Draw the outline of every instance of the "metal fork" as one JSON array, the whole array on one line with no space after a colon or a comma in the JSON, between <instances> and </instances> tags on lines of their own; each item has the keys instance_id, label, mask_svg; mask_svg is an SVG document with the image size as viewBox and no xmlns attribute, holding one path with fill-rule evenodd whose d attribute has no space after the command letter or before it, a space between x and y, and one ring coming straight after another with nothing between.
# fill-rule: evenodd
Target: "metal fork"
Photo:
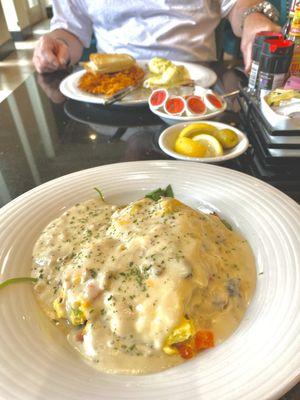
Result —
<instances>
[{"instance_id":1,"label":"metal fork","mask_svg":"<svg viewBox=\"0 0 300 400\"><path fill-rule=\"evenodd\" d=\"M121 90L113 95L109 97L104 98L104 100L103 104L106 105L110 105L118 101L119 101L125 97L130 93L136 89L137 89L137 86L130 86Z\"/></svg>"},{"instance_id":2,"label":"metal fork","mask_svg":"<svg viewBox=\"0 0 300 400\"><path fill-rule=\"evenodd\" d=\"M118 101L119 101L125 97L130 93L136 89L137 89L137 86L130 86L128 87L123 89L112 96L104 99L104 105L110 105ZM238 90L233 91L233 92L222 95L220 95L224 98L232 97L236 95L241 91Z\"/></svg>"}]
</instances>

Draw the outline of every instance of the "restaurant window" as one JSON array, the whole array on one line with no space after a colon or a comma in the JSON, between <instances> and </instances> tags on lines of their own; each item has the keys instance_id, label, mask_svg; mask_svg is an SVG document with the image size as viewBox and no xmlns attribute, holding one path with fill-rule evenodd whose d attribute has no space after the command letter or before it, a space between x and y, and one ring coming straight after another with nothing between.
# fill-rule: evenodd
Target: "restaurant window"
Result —
<instances>
[{"instance_id":1,"label":"restaurant window","mask_svg":"<svg viewBox=\"0 0 300 400\"><path fill-rule=\"evenodd\" d=\"M20 26L19 26L17 14L15 6L13 0L1 0L1 3L3 10L7 26L9 31L18 31L20 30Z\"/></svg>"}]
</instances>

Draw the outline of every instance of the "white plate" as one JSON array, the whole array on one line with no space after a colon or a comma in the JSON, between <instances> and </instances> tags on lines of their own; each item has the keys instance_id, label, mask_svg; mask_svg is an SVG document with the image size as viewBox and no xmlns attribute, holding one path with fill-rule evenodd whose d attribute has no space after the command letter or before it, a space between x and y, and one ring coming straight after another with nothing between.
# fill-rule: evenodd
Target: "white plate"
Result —
<instances>
[{"instance_id":1,"label":"white plate","mask_svg":"<svg viewBox=\"0 0 300 400\"><path fill-rule=\"evenodd\" d=\"M212 121L205 121L208 123L215 126L220 129L230 129L234 131L238 136L239 141L237 145L233 148L224 150L224 154L222 156L207 158L190 157L182 155L174 151L174 145L177 138L182 129L191 124L189 123L184 122L171 126L163 131L159 138L159 145L162 150L167 154L172 157L180 160L207 163L214 163L223 162L235 158L239 156L247 150L249 143L247 136L242 132L238 129L230 125L218 122Z\"/></svg>"},{"instance_id":2,"label":"white plate","mask_svg":"<svg viewBox=\"0 0 300 400\"><path fill-rule=\"evenodd\" d=\"M63 80L60 85L60 90L62 94L69 98L80 101L92 103L103 104L104 100L103 96L99 95L95 95L85 92L78 88L78 82L80 78L86 71L84 70L80 70L70 75ZM198 80L200 85L206 88L212 86L216 81L217 77L214 71L204 66L192 63L178 62L173 62L176 64L184 65L189 72L191 79ZM117 105L124 105L129 106L133 105L146 104L149 95L152 91L141 88L143 89L138 89L127 96L119 102L114 103ZM137 63L146 70L147 61L141 60Z\"/></svg>"},{"instance_id":3,"label":"white plate","mask_svg":"<svg viewBox=\"0 0 300 400\"><path fill-rule=\"evenodd\" d=\"M97 195L92 187L97 186L103 190L108 201L123 203L137 198L157 187L172 184L176 196L192 206L214 209L246 236L254 252L258 273L257 289L252 302L241 324L232 336L221 345L204 353L182 365L161 373L143 376L114 376L100 373L82 361L79 355L70 348L60 331L50 323L36 304L30 284L21 284L0 290L1 339L0 344L0 400L45 400L137 400L189 400L194 399L217 400L264 400L276 399L295 384L299 376L299 361L300 245L299 241L300 221L299 205L274 188L258 180L235 171L211 165L173 161L144 161L103 166L70 174L37 187L14 200L0 210L0 260L2 279L29 274L30 270L32 247L39 233L47 223L73 204Z\"/></svg>"}]
</instances>

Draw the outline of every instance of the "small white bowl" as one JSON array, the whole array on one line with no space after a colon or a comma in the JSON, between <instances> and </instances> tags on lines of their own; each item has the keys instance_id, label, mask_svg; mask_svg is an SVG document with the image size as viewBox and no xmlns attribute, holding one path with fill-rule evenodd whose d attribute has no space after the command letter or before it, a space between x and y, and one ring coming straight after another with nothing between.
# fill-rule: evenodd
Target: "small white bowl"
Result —
<instances>
[{"instance_id":1,"label":"small white bowl","mask_svg":"<svg viewBox=\"0 0 300 400\"><path fill-rule=\"evenodd\" d=\"M235 158L239 156L247 150L249 143L247 136L242 132L236 128L230 125L218 122L210 121L205 121L219 129L230 129L234 131L238 135L239 141L235 147L231 149L224 149L224 153L222 156L206 158L204 157L189 157L175 152L174 147L175 142L178 136L182 129L191 124L186 122L177 124L169 127L162 132L159 138L159 145L162 151L174 158L181 160L190 161L194 161L206 163L214 163L226 161ZM192 123L200 122L202 121L195 121Z\"/></svg>"}]
</instances>

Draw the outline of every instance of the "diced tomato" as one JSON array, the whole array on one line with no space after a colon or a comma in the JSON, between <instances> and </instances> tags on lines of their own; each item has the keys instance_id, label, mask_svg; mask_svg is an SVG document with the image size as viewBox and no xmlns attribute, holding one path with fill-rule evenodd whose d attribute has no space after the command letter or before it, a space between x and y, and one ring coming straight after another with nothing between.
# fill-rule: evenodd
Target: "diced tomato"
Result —
<instances>
[{"instance_id":1,"label":"diced tomato","mask_svg":"<svg viewBox=\"0 0 300 400\"><path fill-rule=\"evenodd\" d=\"M76 341L81 342L83 342L84 338L83 336L83 332L81 331L79 331L76 335L75 337Z\"/></svg>"},{"instance_id":2,"label":"diced tomato","mask_svg":"<svg viewBox=\"0 0 300 400\"><path fill-rule=\"evenodd\" d=\"M177 345L176 343L176 348L177 348L181 357L185 359L189 359L193 357L194 356L194 352L191 346L187 344L182 343L178 343Z\"/></svg>"},{"instance_id":3,"label":"diced tomato","mask_svg":"<svg viewBox=\"0 0 300 400\"><path fill-rule=\"evenodd\" d=\"M202 330L197 332L194 339L194 343L195 349L196 351L200 351L209 348L214 347L214 337L213 332L204 330Z\"/></svg>"}]
</instances>

